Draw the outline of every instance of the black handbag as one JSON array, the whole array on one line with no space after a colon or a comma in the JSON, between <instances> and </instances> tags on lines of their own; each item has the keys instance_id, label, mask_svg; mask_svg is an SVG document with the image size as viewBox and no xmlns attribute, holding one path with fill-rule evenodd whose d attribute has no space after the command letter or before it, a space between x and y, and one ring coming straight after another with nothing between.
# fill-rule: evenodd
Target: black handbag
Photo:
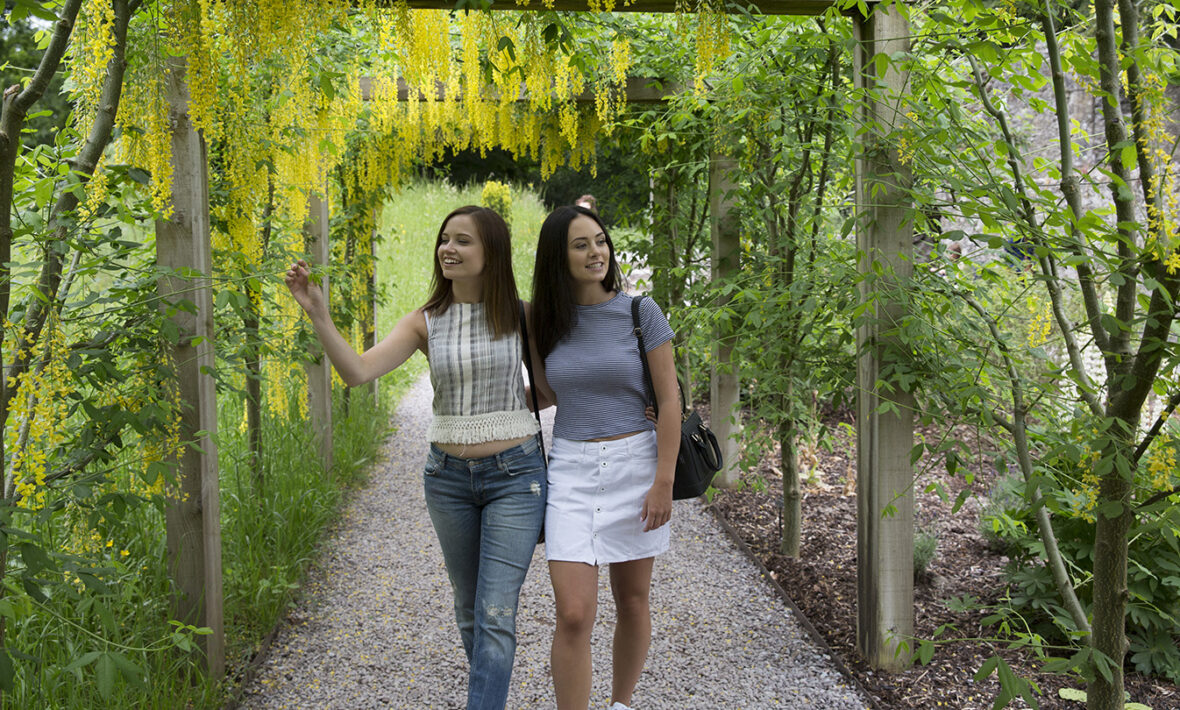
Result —
<instances>
[{"instance_id":1,"label":"black handbag","mask_svg":"<svg viewBox=\"0 0 1180 710\"><path fill-rule=\"evenodd\" d=\"M682 418L680 447L677 458L673 488L673 500L679 500L698 497L708 489L716 473L723 465L721 450L714 434L708 429L695 411L684 414L686 410L683 387L680 388ZM632 320L643 369L645 386L649 403L658 416L658 406L654 396L654 387L651 376L639 316L639 305L644 296L640 295L632 299Z\"/></svg>"}]
</instances>

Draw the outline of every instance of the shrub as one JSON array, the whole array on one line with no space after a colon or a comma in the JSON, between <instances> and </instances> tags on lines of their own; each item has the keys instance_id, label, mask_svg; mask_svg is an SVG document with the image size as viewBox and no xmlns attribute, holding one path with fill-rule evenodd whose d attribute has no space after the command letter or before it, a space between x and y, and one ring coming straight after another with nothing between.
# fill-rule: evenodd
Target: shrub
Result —
<instances>
[{"instance_id":1,"label":"shrub","mask_svg":"<svg viewBox=\"0 0 1180 710\"><path fill-rule=\"evenodd\" d=\"M511 226L512 197L510 185L490 180L485 183L481 195L481 204L486 207L495 211Z\"/></svg>"},{"instance_id":2,"label":"shrub","mask_svg":"<svg viewBox=\"0 0 1180 710\"><path fill-rule=\"evenodd\" d=\"M938 545L938 537L932 528L920 527L915 531L913 551L913 565L915 579L921 579L926 577L931 563L935 557Z\"/></svg>"}]
</instances>

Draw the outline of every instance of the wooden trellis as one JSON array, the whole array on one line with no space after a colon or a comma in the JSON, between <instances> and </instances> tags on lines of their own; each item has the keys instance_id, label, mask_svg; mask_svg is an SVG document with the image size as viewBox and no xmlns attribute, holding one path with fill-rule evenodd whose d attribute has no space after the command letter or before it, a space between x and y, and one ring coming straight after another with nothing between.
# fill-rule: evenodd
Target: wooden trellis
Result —
<instances>
[{"instance_id":1,"label":"wooden trellis","mask_svg":"<svg viewBox=\"0 0 1180 710\"><path fill-rule=\"evenodd\" d=\"M172 109L174 136L173 220L158 225L160 264L191 266L207 276L186 286L198 311L193 318L178 316L184 335L176 361L190 364L180 369L181 391L193 415L185 418L184 440L193 440L196 431L208 432L200 452L188 451L181 461L181 487L198 497L180 504L168 521L169 540L177 539L176 582L192 609L201 609L196 622L214 629L206 648L209 672L219 676L224 670L217 459L212 443L216 427L215 391L202 359L212 346L207 180L203 139L188 126L182 67L173 71ZM882 325L865 326L856 332L860 356L857 376L858 612L858 647L875 668L898 670L909 664L913 630L912 546L913 542L912 443L912 402L896 388L877 388L888 343L881 340L890 319L901 315L900 306L888 304L884 291L863 291L862 298L876 300ZM908 174L888 146L876 144L894 122L896 101L863 108L856 174L858 269L865 275L881 264L904 279L911 259L911 227L906 192ZM908 49L908 23L895 7L871 4L868 17L852 12L857 42L854 61L856 87L902 97L906 79L890 66L882 75L872 57ZM725 254L734 234L725 217L734 201L723 180L714 180L710 202L714 211L714 271L721 277L739 268ZM326 463L330 467L331 437L330 379L325 358L309 380L311 416ZM832 6L823 0L761 0L749 4L752 10L779 15L815 15ZM319 245L318 259L327 262L326 207L320 202L308 222L309 245ZM715 378L715 410L718 414L737 401L739 372ZM647 80L630 80L626 88L628 102L660 101L666 92L647 86ZM615 11L660 13L677 11L675 0L638 0ZM414 9L453 9L456 3L443 0L408 0ZM553 0L552 10L587 11L584 0ZM723 155L711 158L711 172L724 176L731 172ZM725 417L715 416L718 431L724 435L734 430ZM506 3L490 8L528 12L529 8ZM723 346L728 333L718 333L717 342Z\"/></svg>"}]
</instances>

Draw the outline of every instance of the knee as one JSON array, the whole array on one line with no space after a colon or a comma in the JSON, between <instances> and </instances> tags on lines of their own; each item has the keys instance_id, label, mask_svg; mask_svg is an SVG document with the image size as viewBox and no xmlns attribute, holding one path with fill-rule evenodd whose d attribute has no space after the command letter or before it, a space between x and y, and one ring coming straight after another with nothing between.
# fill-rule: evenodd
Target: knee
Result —
<instances>
[{"instance_id":1,"label":"knee","mask_svg":"<svg viewBox=\"0 0 1180 710\"><path fill-rule=\"evenodd\" d=\"M616 593L614 599L618 616L625 618L642 618L650 616L649 594L648 589L634 592Z\"/></svg>"},{"instance_id":2,"label":"knee","mask_svg":"<svg viewBox=\"0 0 1180 710\"><path fill-rule=\"evenodd\" d=\"M556 618L558 629L565 633L573 635L584 635L588 636L591 632L595 621L596 610L594 605L579 603L558 603L556 613Z\"/></svg>"}]
</instances>

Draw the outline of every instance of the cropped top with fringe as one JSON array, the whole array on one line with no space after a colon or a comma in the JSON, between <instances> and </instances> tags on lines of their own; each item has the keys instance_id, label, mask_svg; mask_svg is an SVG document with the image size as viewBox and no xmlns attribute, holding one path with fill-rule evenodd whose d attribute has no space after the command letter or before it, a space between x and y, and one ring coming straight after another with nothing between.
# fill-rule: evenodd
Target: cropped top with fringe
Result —
<instances>
[{"instance_id":1,"label":"cropped top with fringe","mask_svg":"<svg viewBox=\"0 0 1180 710\"><path fill-rule=\"evenodd\" d=\"M430 374L433 390L433 417L428 430L428 440L433 442L468 445L492 441L516 439L537 434L539 426L526 404L523 385L521 340L519 334L495 338L488 324L483 303L453 303L443 314L426 315Z\"/></svg>"}]
</instances>

